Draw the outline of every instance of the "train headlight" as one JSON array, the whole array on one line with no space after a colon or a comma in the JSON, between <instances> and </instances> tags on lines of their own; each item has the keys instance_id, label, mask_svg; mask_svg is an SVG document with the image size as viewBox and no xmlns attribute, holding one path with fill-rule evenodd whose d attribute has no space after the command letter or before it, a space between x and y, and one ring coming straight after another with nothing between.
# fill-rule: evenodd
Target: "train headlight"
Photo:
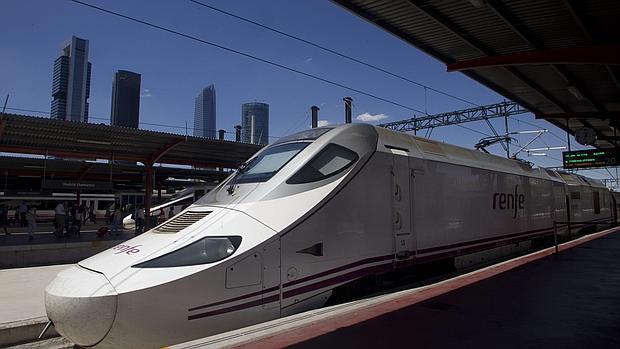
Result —
<instances>
[{"instance_id":1,"label":"train headlight","mask_svg":"<svg viewBox=\"0 0 620 349\"><path fill-rule=\"evenodd\" d=\"M148 261L137 264L132 267L139 268L152 268L175 267L196 265L212 263L219 261L228 257L234 253L240 245L242 238L239 236L225 236L221 237L206 237L191 244L174 251Z\"/></svg>"}]
</instances>

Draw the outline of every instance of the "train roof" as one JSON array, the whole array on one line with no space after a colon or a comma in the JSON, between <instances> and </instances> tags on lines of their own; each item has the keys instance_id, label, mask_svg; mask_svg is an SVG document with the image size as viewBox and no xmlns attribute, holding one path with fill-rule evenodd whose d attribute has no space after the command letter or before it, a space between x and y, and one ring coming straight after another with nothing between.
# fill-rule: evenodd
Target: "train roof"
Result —
<instances>
[{"instance_id":1,"label":"train roof","mask_svg":"<svg viewBox=\"0 0 620 349\"><path fill-rule=\"evenodd\" d=\"M526 162L518 160L509 159L475 150L419 137L378 127L376 127L379 138L377 146L377 151L389 152L393 149L400 149L407 152L409 156L419 158L496 171L505 173L545 179L572 185L582 185L606 188L601 181L574 174L563 172L558 172L551 170L532 166Z\"/></svg>"}]
</instances>

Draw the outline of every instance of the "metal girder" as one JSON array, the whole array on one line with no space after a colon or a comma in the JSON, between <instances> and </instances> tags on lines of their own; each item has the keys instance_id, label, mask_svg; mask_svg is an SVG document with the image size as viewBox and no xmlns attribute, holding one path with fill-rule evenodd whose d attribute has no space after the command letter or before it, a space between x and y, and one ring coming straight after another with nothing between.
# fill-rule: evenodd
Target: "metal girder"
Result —
<instances>
[{"instance_id":1,"label":"metal girder","mask_svg":"<svg viewBox=\"0 0 620 349\"><path fill-rule=\"evenodd\" d=\"M460 110L421 117L419 118L415 117L410 119L381 124L379 126L398 131L413 131L451 125L488 119L516 115L530 112L514 102L504 102L495 104Z\"/></svg>"},{"instance_id":2,"label":"metal girder","mask_svg":"<svg viewBox=\"0 0 620 349\"><path fill-rule=\"evenodd\" d=\"M564 4L567 9L575 22L580 29L582 33L587 39L590 42L592 42L592 38L581 17L570 0L563 0ZM615 85L620 89L620 79L616 73L614 72L613 68L606 64L606 69Z\"/></svg>"},{"instance_id":3,"label":"metal girder","mask_svg":"<svg viewBox=\"0 0 620 349\"><path fill-rule=\"evenodd\" d=\"M147 161L151 163L155 163L159 161L162 157L175 147L185 141L185 138L180 138L163 147L151 155Z\"/></svg>"},{"instance_id":4,"label":"metal girder","mask_svg":"<svg viewBox=\"0 0 620 349\"><path fill-rule=\"evenodd\" d=\"M543 45L540 40L524 28L517 26L518 20L513 14L500 3L490 0L487 5L511 30L522 38L522 40L535 50L540 50L544 49ZM554 71L569 85L576 89L581 95L588 102L598 110L605 110L605 107L600 103L596 102L592 96L585 90L581 84L565 67L554 64L550 64ZM596 54L592 52L581 52L584 59L591 61L591 57ZM613 50L605 53L619 58L620 54ZM547 94L547 99L554 102L557 106L561 107L558 100L553 99L549 99ZM585 29L577 16L576 17L583 30ZM575 17L577 13L570 11ZM615 60L620 62L620 58ZM563 111L567 111L562 106ZM616 44L615 49L619 48ZM540 92L542 90L536 89Z\"/></svg>"},{"instance_id":5,"label":"metal girder","mask_svg":"<svg viewBox=\"0 0 620 349\"><path fill-rule=\"evenodd\" d=\"M502 55L490 56L447 64L447 72L466 70L487 67L534 64L581 64L620 65L620 45L602 45L600 46L589 46L566 48L536 50L532 51Z\"/></svg>"},{"instance_id":6,"label":"metal girder","mask_svg":"<svg viewBox=\"0 0 620 349\"><path fill-rule=\"evenodd\" d=\"M88 172L94 165L93 163L87 163L80 171L77 176L78 181L79 180L82 180L84 177Z\"/></svg>"},{"instance_id":7,"label":"metal girder","mask_svg":"<svg viewBox=\"0 0 620 349\"><path fill-rule=\"evenodd\" d=\"M474 36L469 35L466 31L446 18L423 1L417 0L408 0L408 3L416 9L424 14L431 19L474 49L485 55L492 55L493 53L490 49L486 47L481 43L473 39L469 39Z\"/></svg>"},{"instance_id":8,"label":"metal girder","mask_svg":"<svg viewBox=\"0 0 620 349\"><path fill-rule=\"evenodd\" d=\"M600 111L598 112L576 112L554 113L546 113L544 114L540 113L536 113L535 116L538 119L568 119L566 118L575 119L616 119L620 118L620 111Z\"/></svg>"},{"instance_id":9,"label":"metal girder","mask_svg":"<svg viewBox=\"0 0 620 349\"><path fill-rule=\"evenodd\" d=\"M365 11L360 7L352 4L348 1L342 0L331 0L346 9L356 14L370 22L386 30L401 39L412 44L430 55L443 62L452 61L450 58L433 49L428 45L425 44L412 35L401 30L379 19Z\"/></svg>"},{"instance_id":10,"label":"metal girder","mask_svg":"<svg viewBox=\"0 0 620 349\"><path fill-rule=\"evenodd\" d=\"M433 20L455 36L485 56L494 56L495 52L488 48L478 41L471 39L473 36L468 33L457 25L446 18L437 11L431 8L425 3L419 0L408 0L408 3L419 11L423 13L428 17ZM563 111L566 111L566 108L561 102L546 91L538 84L513 67L502 67L525 85L535 91L550 102Z\"/></svg>"}]
</instances>

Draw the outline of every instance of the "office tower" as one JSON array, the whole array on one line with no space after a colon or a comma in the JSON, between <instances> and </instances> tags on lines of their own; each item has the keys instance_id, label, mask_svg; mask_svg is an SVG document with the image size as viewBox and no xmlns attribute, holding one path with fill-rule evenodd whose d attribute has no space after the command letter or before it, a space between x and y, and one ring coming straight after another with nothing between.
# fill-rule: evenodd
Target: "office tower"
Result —
<instances>
[{"instance_id":1,"label":"office tower","mask_svg":"<svg viewBox=\"0 0 620 349\"><path fill-rule=\"evenodd\" d=\"M201 137L216 139L216 92L213 84L208 86L209 87L204 88L195 100L194 125L194 136Z\"/></svg>"},{"instance_id":2,"label":"office tower","mask_svg":"<svg viewBox=\"0 0 620 349\"><path fill-rule=\"evenodd\" d=\"M133 128L138 128L139 122L140 94L141 74L123 70L119 70L114 75L112 91L111 125L128 127Z\"/></svg>"},{"instance_id":3,"label":"office tower","mask_svg":"<svg viewBox=\"0 0 620 349\"><path fill-rule=\"evenodd\" d=\"M54 63L52 94L53 99L51 107L51 117L54 118L75 121L88 122L88 113L89 105L88 101L90 90L91 64L88 60L89 42L87 40L72 36L71 40L63 45L61 56L56 59Z\"/></svg>"},{"instance_id":4,"label":"office tower","mask_svg":"<svg viewBox=\"0 0 620 349\"><path fill-rule=\"evenodd\" d=\"M242 105L242 138L245 143L259 144L263 145L268 144L269 136L269 105L264 103L250 102Z\"/></svg>"}]
</instances>

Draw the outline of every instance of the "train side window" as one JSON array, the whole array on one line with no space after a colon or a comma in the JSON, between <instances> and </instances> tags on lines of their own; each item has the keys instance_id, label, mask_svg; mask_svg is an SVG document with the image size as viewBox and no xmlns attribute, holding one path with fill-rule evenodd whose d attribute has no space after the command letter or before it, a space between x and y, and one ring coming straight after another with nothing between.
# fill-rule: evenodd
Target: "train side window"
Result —
<instances>
[{"instance_id":1,"label":"train side window","mask_svg":"<svg viewBox=\"0 0 620 349\"><path fill-rule=\"evenodd\" d=\"M599 192L597 191L593 191L594 210L595 215L596 214L600 214L600 199Z\"/></svg>"},{"instance_id":2,"label":"train side window","mask_svg":"<svg viewBox=\"0 0 620 349\"><path fill-rule=\"evenodd\" d=\"M298 184L314 182L324 179L337 174L343 171L354 163L358 158L356 153L339 145L333 144L329 144L308 163L303 167L286 182L288 184Z\"/></svg>"}]
</instances>

